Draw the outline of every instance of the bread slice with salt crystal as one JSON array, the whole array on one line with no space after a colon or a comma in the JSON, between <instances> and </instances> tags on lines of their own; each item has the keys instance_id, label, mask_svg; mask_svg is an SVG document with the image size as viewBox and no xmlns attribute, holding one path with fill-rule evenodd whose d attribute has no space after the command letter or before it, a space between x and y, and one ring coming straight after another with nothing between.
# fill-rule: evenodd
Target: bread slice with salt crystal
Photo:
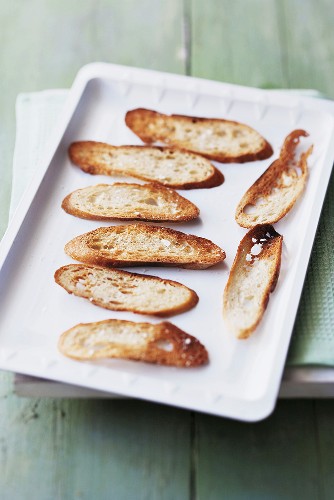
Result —
<instances>
[{"instance_id":1,"label":"bread slice with salt crystal","mask_svg":"<svg viewBox=\"0 0 334 500\"><path fill-rule=\"evenodd\" d=\"M224 292L223 307L224 317L230 331L234 333L238 339L244 339L250 336L259 323L266 309L270 294L275 288L279 275L281 259L283 237L277 233L271 225L258 225L249 231L242 240L239 245Z\"/></svg>"},{"instance_id":2,"label":"bread slice with salt crystal","mask_svg":"<svg viewBox=\"0 0 334 500\"><path fill-rule=\"evenodd\" d=\"M195 205L172 189L156 184L145 184L145 185L125 183L115 183L111 185L107 184L100 184L76 190L67 196L62 203L62 208L68 213L77 217L93 220L103 220L107 221L116 220L138 220L153 221L176 222L188 221L198 217L199 213L199 209Z\"/></svg>"},{"instance_id":3,"label":"bread slice with salt crystal","mask_svg":"<svg viewBox=\"0 0 334 500\"><path fill-rule=\"evenodd\" d=\"M306 151L300 153L298 158L296 150L300 141L300 137L307 137L308 133L303 130L295 130L286 137L280 153L280 157L272 163L269 167L246 192L239 203L236 209L235 219L240 226L247 228L251 228L258 224L263 224L267 223L272 224L284 217L291 209L304 190L307 182L308 174L307 158L312 152L313 146L308 147Z\"/></svg>"},{"instance_id":4,"label":"bread slice with salt crystal","mask_svg":"<svg viewBox=\"0 0 334 500\"><path fill-rule=\"evenodd\" d=\"M273 153L271 145L257 131L245 124L217 118L207 118L179 115L168 115L147 109L139 108L127 112L125 119L126 125L142 140L146 143L160 142L198 154L215 161L226 163L236 162L241 163L269 158Z\"/></svg>"},{"instance_id":5,"label":"bread slice with salt crystal","mask_svg":"<svg viewBox=\"0 0 334 500\"><path fill-rule=\"evenodd\" d=\"M184 312L194 307L198 301L198 296L194 291L183 285L174 281L157 277L101 267L81 264L69 264L58 269L55 274L55 281L69 293L87 299L96 305L110 310L127 311L142 314L148 314L160 316L167 316Z\"/></svg>"},{"instance_id":6,"label":"bread slice with salt crystal","mask_svg":"<svg viewBox=\"0 0 334 500\"><path fill-rule=\"evenodd\" d=\"M155 182L174 189L188 189L211 188L221 185L224 181L224 175L213 165L200 155L170 147L146 146L136 146L132 145L122 146L113 146L105 143L90 141L81 141L70 144L69 153L71 161L85 172L95 175L106 175L111 176L116 175L133 177L147 181Z\"/></svg>"},{"instance_id":7,"label":"bread slice with salt crystal","mask_svg":"<svg viewBox=\"0 0 334 500\"><path fill-rule=\"evenodd\" d=\"M174 266L191 269L204 269L225 260L225 252L218 246L208 239L159 226L136 223L134 224L105 227L101 227L97 229L76 237L66 244L65 251L69 256L81 262L109 267L115 267L149 265Z\"/></svg>"},{"instance_id":8,"label":"bread slice with salt crystal","mask_svg":"<svg viewBox=\"0 0 334 500\"><path fill-rule=\"evenodd\" d=\"M206 364L208 360L208 353L204 346L194 337L188 334L169 322L164 322L157 324L141 323L112 319L103 321L76 325L62 334L58 343L58 347L61 353L68 357L79 360L95 360L109 358L119 358L178 367L195 367Z\"/></svg>"}]
</instances>

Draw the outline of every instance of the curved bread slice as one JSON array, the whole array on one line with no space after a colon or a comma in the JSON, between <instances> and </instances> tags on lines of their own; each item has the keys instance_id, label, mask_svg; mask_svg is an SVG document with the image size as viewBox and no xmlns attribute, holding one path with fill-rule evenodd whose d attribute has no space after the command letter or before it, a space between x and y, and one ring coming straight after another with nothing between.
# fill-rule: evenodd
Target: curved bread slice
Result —
<instances>
[{"instance_id":1,"label":"curved bread slice","mask_svg":"<svg viewBox=\"0 0 334 500\"><path fill-rule=\"evenodd\" d=\"M129 311L136 313L163 316L181 313L194 307L198 301L198 296L194 291L177 282L152 276L132 273L124 271L80 264L71 264L62 267L55 272L55 281L69 293L88 299L94 304L110 310Z\"/></svg>"},{"instance_id":2,"label":"curved bread slice","mask_svg":"<svg viewBox=\"0 0 334 500\"><path fill-rule=\"evenodd\" d=\"M163 322L159 324L141 323L111 319L98 322L77 325L63 333L59 340L58 347L61 353L68 357L80 360L91 360L107 358L119 358L180 367L194 367L208 363L208 354L204 346L194 337L184 332L169 322Z\"/></svg>"},{"instance_id":3,"label":"curved bread slice","mask_svg":"<svg viewBox=\"0 0 334 500\"><path fill-rule=\"evenodd\" d=\"M114 146L100 142L85 141L72 143L69 150L69 155L72 162L88 173L96 175L113 175L130 176L147 181L153 181L171 188L180 189L209 188L221 185L224 181L224 175L208 161L199 155L172 148L141 146Z\"/></svg>"},{"instance_id":4,"label":"curved bread slice","mask_svg":"<svg viewBox=\"0 0 334 500\"><path fill-rule=\"evenodd\" d=\"M249 188L237 206L235 218L238 224L243 227L248 228L252 227L258 224L271 223L275 223L287 214L293 206L305 188L308 176L307 159L312 152L313 146L309 147L307 151L300 154L299 158L297 158L296 149L300 141L300 137L305 137L309 134L303 130L295 130L288 135L284 142L279 159L273 162L260 178Z\"/></svg>"},{"instance_id":5,"label":"curved bread slice","mask_svg":"<svg viewBox=\"0 0 334 500\"><path fill-rule=\"evenodd\" d=\"M280 268L283 237L276 232L271 225L259 225L249 231L242 240L239 245L224 293L224 316L230 330L240 339L245 339L252 333L259 323L265 311L269 298L270 293L274 290L278 279Z\"/></svg>"},{"instance_id":6,"label":"curved bread slice","mask_svg":"<svg viewBox=\"0 0 334 500\"><path fill-rule=\"evenodd\" d=\"M131 224L118 226L102 227L77 237L66 244L65 251L71 257L82 262L110 267L115 267L145 265L160 265L175 266L192 269L204 269L224 260L225 252L209 240L203 238L167 228L142 224Z\"/></svg>"},{"instance_id":7,"label":"curved bread slice","mask_svg":"<svg viewBox=\"0 0 334 500\"><path fill-rule=\"evenodd\" d=\"M101 184L79 189L66 196L62 203L62 208L68 213L81 218L95 220L139 220L173 222L187 221L198 217L199 213L199 209L192 203L173 190L157 184L146 184L146 185L123 183L115 183L111 185Z\"/></svg>"},{"instance_id":8,"label":"curved bread slice","mask_svg":"<svg viewBox=\"0 0 334 500\"><path fill-rule=\"evenodd\" d=\"M211 118L202 118L179 115L166 115L150 110L140 108L127 112L125 120L127 126L146 143L153 143L158 141L199 154L209 159L225 163L236 162L240 163L250 161L266 159L272 155L273 151L269 143L255 130L244 124L228 120Z\"/></svg>"}]
</instances>

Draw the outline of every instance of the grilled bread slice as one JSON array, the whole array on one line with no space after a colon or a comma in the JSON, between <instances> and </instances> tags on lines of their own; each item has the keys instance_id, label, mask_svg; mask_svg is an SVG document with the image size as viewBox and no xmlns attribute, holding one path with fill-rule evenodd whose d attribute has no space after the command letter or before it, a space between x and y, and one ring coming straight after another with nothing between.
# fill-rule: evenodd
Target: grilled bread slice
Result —
<instances>
[{"instance_id":1,"label":"grilled bread slice","mask_svg":"<svg viewBox=\"0 0 334 500\"><path fill-rule=\"evenodd\" d=\"M279 159L275 160L264 173L248 190L242 198L237 207L235 218L239 225L246 228L251 228L258 224L275 223L287 214L291 209L304 190L307 182L308 175L307 158L312 153L313 146L309 147L306 152L296 155L296 149L300 141L300 137L307 137L308 133L303 130L294 130L285 139L280 155Z\"/></svg>"},{"instance_id":2,"label":"grilled bread slice","mask_svg":"<svg viewBox=\"0 0 334 500\"><path fill-rule=\"evenodd\" d=\"M230 330L240 339L245 339L253 332L259 323L266 309L270 294L274 289L278 279L280 268L283 237L277 233L271 225L259 225L250 230L241 241L235 257L224 293L224 316Z\"/></svg>"},{"instance_id":3,"label":"grilled bread slice","mask_svg":"<svg viewBox=\"0 0 334 500\"><path fill-rule=\"evenodd\" d=\"M68 357L80 360L93 360L107 358L120 358L179 367L195 367L208 363L208 354L204 346L194 337L184 332L174 325L168 322L163 322L159 324L141 323L112 319L103 321L77 325L63 333L59 340L58 347L61 353Z\"/></svg>"},{"instance_id":4,"label":"grilled bread slice","mask_svg":"<svg viewBox=\"0 0 334 500\"><path fill-rule=\"evenodd\" d=\"M166 115L147 109L139 108L126 112L125 123L140 139L149 144L159 141L166 144L199 154L209 159L226 163L237 162L239 163L265 159L271 156L273 152L271 145L256 131L247 125L233 121L213 118L202 118L179 115Z\"/></svg>"},{"instance_id":5,"label":"grilled bread slice","mask_svg":"<svg viewBox=\"0 0 334 500\"><path fill-rule=\"evenodd\" d=\"M114 146L99 142L83 141L72 143L69 149L69 154L71 161L85 172L96 175L113 175L130 176L147 181L157 182L168 187L179 189L212 188L220 185L225 181L222 173L207 160L199 155L169 147L168 148L143 146Z\"/></svg>"},{"instance_id":6,"label":"grilled bread slice","mask_svg":"<svg viewBox=\"0 0 334 500\"><path fill-rule=\"evenodd\" d=\"M136 313L163 316L168 316L186 311L194 307L198 301L198 296L194 291L177 282L148 275L142 275L119 270L80 264L69 264L58 269L55 274L55 281L69 293L88 299L94 304L110 310L129 311Z\"/></svg>"},{"instance_id":7,"label":"grilled bread slice","mask_svg":"<svg viewBox=\"0 0 334 500\"><path fill-rule=\"evenodd\" d=\"M102 227L82 235L76 237L66 244L65 251L71 257L82 262L110 267L116 267L146 265L154 265L175 266L192 269L204 269L225 260L225 252L219 247L207 239L167 228L136 223L127 225Z\"/></svg>"},{"instance_id":8,"label":"grilled bread slice","mask_svg":"<svg viewBox=\"0 0 334 500\"><path fill-rule=\"evenodd\" d=\"M125 183L115 183L111 185L105 184L99 184L74 191L65 198L62 203L62 208L68 213L81 218L95 220L139 220L173 222L189 221L199 216L199 209L192 203L173 190L157 184L148 184L144 185Z\"/></svg>"}]
</instances>

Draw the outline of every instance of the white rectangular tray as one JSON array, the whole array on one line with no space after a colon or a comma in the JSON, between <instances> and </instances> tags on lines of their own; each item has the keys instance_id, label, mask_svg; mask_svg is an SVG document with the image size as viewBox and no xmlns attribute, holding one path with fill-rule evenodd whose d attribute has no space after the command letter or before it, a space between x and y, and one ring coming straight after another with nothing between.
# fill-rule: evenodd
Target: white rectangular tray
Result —
<instances>
[{"instance_id":1,"label":"white rectangular tray","mask_svg":"<svg viewBox=\"0 0 334 500\"><path fill-rule=\"evenodd\" d=\"M117 393L249 421L258 420L268 415L274 407L297 308L316 229L334 158L333 124L334 105L327 101L287 95L146 70L96 63L84 67L79 73L72 88L65 112L54 139L54 145L26 193L1 244L0 251L0 368L109 392ZM80 322L98 321L112 317L137 321L149 320L144 316L106 311L65 293L53 280L54 270L71 261L63 252L64 244L73 237L105 224L78 219L63 212L60 207L63 197L74 189L106 181L107 177L87 175L70 163L67 156L68 145L75 140L97 140L118 144L140 144L139 140L124 124L125 111L136 107L146 107L164 112L225 118L244 122L254 127L267 138L274 148L274 156L268 160L240 165L217 165L224 173L226 180L222 186L208 190L193 190L182 193L199 206L202 215L199 221L177 225L177 229L209 238L226 250L227 258L223 265L200 271L166 268L136 269L136 271L171 278L186 284L197 291L200 301L197 308L171 319L176 325L200 339L208 349L211 364L199 369L177 369L119 360L83 363L64 358L57 352L57 341L62 332ZM315 146L310 162L310 177L305 194L290 213L274 227L284 236L283 264L278 284L261 325L248 341L240 342L229 334L224 324L221 310L222 294L239 241L246 232L234 222L234 210L241 196L277 156L285 136L295 128L307 129Z\"/></svg>"}]
</instances>

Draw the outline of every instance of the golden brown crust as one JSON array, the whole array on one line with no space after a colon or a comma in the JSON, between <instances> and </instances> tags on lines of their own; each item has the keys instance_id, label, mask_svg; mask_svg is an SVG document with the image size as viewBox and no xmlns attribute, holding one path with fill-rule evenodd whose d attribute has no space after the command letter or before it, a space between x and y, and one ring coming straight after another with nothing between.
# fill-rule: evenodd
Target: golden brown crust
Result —
<instances>
[{"instance_id":1,"label":"golden brown crust","mask_svg":"<svg viewBox=\"0 0 334 500\"><path fill-rule=\"evenodd\" d=\"M167 115L143 108L137 108L126 113L125 120L126 125L145 143L150 144L159 141L201 155L207 159L224 163L241 163L266 159L270 157L273 153L273 149L267 140L262 137L261 146L257 151L248 151L238 154L234 154L224 151L220 151L216 153L207 151L203 146L194 148L186 145L182 140L174 139L171 136L173 129L172 125L173 121L191 127L198 123L205 124L209 127L216 124L226 124L254 132L252 128L247 125L234 121L216 118L207 118L181 115L177 114ZM159 126L155 126L159 119Z\"/></svg>"},{"instance_id":2,"label":"golden brown crust","mask_svg":"<svg viewBox=\"0 0 334 500\"><path fill-rule=\"evenodd\" d=\"M307 137L308 133L303 130L295 130L286 137L280 153L280 157L271 164L268 168L247 191L242 198L239 203L236 210L235 219L239 225L246 228L250 228L260 223L264 223L273 224L285 216L291 209L304 190L307 182L308 175L307 158L312 153L313 146L309 147L308 150L300 155L299 159L295 159L296 153L296 149L300 141L300 137ZM252 207L253 213L246 213L247 207ZM262 203L257 206L259 199Z\"/></svg>"},{"instance_id":3,"label":"golden brown crust","mask_svg":"<svg viewBox=\"0 0 334 500\"><path fill-rule=\"evenodd\" d=\"M210 174L203 174L203 178L199 180L192 179L184 182L180 182L175 178L171 181L156 178L152 172L151 175L144 175L132 167L131 172L126 168L117 168L103 159L104 154L108 155L120 151L127 151L136 159L137 155L143 152L149 153L159 151L167 155L171 153L183 154L197 158L202 156L179 148L170 147L152 146L145 145L141 146L129 145L115 146L104 143L92 141L79 141L71 144L68 151L71 161L85 172L94 175L105 175L109 176L116 175L120 175L131 176L142 180L156 183L174 189L183 189L187 190L192 189L212 188L221 185L224 181L224 176L216 167L208 162L206 166L209 170Z\"/></svg>"},{"instance_id":4,"label":"golden brown crust","mask_svg":"<svg viewBox=\"0 0 334 500\"><path fill-rule=\"evenodd\" d=\"M114 267L150 265L174 266L191 269L204 269L223 261L226 256L223 250L208 239L184 233L168 228L143 224L130 224L126 226L117 226L103 227L76 237L66 244L65 252L74 259L86 263L109 267ZM116 238L123 233L119 239L127 242L126 252L121 250L119 243L116 245L110 244L110 248L101 249L101 241L106 238ZM171 242L166 248L156 250L153 246L158 242L163 240ZM172 252L167 248L173 245L180 251ZM141 245L139 240L144 241Z\"/></svg>"},{"instance_id":5,"label":"golden brown crust","mask_svg":"<svg viewBox=\"0 0 334 500\"><path fill-rule=\"evenodd\" d=\"M208 363L208 353L204 346L194 337L186 333L171 323L165 322L154 325L147 323L137 323L121 320L110 319L103 321L77 325L62 334L58 343L58 348L62 354L73 359L82 360L93 360L107 358L119 358L177 367L197 367ZM119 327L135 336L137 335L141 345L121 343L117 343L118 340L108 341L107 335L103 338L107 329L114 329L119 335ZM166 344L172 348L165 349ZM88 341L87 346L84 344Z\"/></svg>"},{"instance_id":6,"label":"golden brown crust","mask_svg":"<svg viewBox=\"0 0 334 500\"><path fill-rule=\"evenodd\" d=\"M270 294L275 289L280 271L283 236L277 233L271 225L258 225L251 229L244 237L239 244L224 292L224 316L230 328L240 340L248 338L258 325L262 318L267 306ZM254 271L255 266L261 261L267 264L264 270ZM236 324L236 317L239 321L246 310L248 314L244 323ZM253 250L254 246L258 248Z\"/></svg>"},{"instance_id":7,"label":"golden brown crust","mask_svg":"<svg viewBox=\"0 0 334 500\"><path fill-rule=\"evenodd\" d=\"M195 291L178 282L149 275L143 275L115 269L111 270L105 267L79 264L70 264L61 267L55 272L54 276L55 282L63 288L70 294L86 298L93 304L110 310L127 311L139 314L148 315L154 315L160 317L165 317L182 313L191 309L197 305L199 298ZM87 279L87 275L91 272L93 273L98 270L102 271L105 278L115 280L124 280L119 286L126 288L125 280L129 280L143 282L150 282L155 285L163 284L164 285L170 285L176 288L182 288L187 290L188 296L186 300L175 305L171 305L167 302L164 309L154 310L151 304L151 309L145 306L145 297L143 297L143 303L135 307L126 300L128 295L123 296L123 302L119 303L119 297L114 298L110 292L108 304L104 302L100 299L95 297L93 292L86 294L83 289L73 287L71 291L63 278L66 273L70 272L74 282L80 282L79 279ZM130 288L133 288L133 283ZM126 292L131 293L131 290Z\"/></svg>"},{"instance_id":8,"label":"golden brown crust","mask_svg":"<svg viewBox=\"0 0 334 500\"><path fill-rule=\"evenodd\" d=\"M156 183L150 183L142 185L131 183L113 183L112 185L102 184L77 190L71 193L64 198L61 207L69 214L81 218L91 220L111 221L116 220L132 220L158 222L183 222L193 220L199 216L199 210L197 206L171 189ZM98 213L98 202L96 205L96 212L85 210L83 204L79 209L74 203L73 199L77 193L82 193L93 188L110 188L122 186L129 190L130 194L133 187L137 190L146 190L150 192L150 196L155 197L160 196L166 204L174 205L179 210L172 214L166 215L166 211L162 206L159 213L148 206L144 212L142 207L132 207L132 214L130 215L125 211L121 214L116 215L112 203L109 208L109 215L102 215Z\"/></svg>"}]
</instances>

